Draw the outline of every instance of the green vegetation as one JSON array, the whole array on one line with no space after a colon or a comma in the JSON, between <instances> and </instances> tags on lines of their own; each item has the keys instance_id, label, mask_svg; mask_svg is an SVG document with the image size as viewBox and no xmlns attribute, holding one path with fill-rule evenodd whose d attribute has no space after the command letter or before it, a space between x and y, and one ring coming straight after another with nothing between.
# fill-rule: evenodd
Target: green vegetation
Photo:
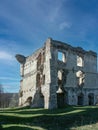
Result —
<instances>
[{"instance_id":1,"label":"green vegetation","mask_svg":"<svg viewBox=\"0 0 98 130\"><path fill-rule=\"evenodd\" d=\"M98 130L98 106L88 106L82 107L68 106L64 106L66 107L62 109L46 110L41 108L39 109L33 109L25 107L26 108L20 108L4 109L0 109L0 130Z\"/></svg>"}]
</instances>

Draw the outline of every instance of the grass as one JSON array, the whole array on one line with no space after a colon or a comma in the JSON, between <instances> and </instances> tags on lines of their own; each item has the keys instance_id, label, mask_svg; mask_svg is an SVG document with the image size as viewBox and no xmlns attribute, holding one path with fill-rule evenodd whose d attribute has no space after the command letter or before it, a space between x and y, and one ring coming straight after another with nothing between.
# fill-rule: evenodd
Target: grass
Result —
<instances>
[{"instance_id":1,"label":"grass","mask_svg":"<svg viewBox=\"0 0 98 130\"><path fill-rule=\"evenodd\" d=\"M25 107L26 108L14 108L4 109L0 109L0 130L98 130L98 106L89 106L81 107L69 106L65 106L65 108L61 109L46 110L41 108L39 109L33 109Z\"/></svg>"}]
</instances>

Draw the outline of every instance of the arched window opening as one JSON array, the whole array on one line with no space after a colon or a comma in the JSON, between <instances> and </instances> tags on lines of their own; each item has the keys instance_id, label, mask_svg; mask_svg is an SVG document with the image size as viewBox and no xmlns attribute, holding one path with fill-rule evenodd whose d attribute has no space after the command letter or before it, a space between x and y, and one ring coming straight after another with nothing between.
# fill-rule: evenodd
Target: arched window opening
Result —
<instances>
[{"instance_id":1,"label":"arched window opening","mask_svg":"<svg viewBox=\"0 0 98 130\"><path fill-rule=\"evenodd\" d=\"M78 96L78 105L83 105L84 100L84 96L81 92Z\"/></svg>"},{"instance_id":2,"label":"arched window opening","mask_svg":"<svg viewBox=\"0 0 98 130\"><path fill-rule=\"evenodd\" d=\"M89 93L88 96L88 104L90 105L94 105L94 94L93 93Z\"/></svg>"},{"instance_id":3,"label":"arched window opening","mask_svg":"<svg viewBox=\"0 0 98 130\"><path fill-rule=\"evenodd\" d=\"M78 80L78 84L77 82L78 86L83 86L85 82L85 73L82 71L80 70L76 72L76 76Z\"/></svg>"},{"instance_id":4,"label":"arched window opening","mask_svg":"<svg viewBox=\"0 0 98 130\"><path fill-rule=\"evenodd\" d=\"M30 105L32 102L32 97L31 96L27 98L26 102Z\"/></svg>"},{"instance_id":5,"label":"arched window opening","mask_svg":"<svg viewBox=\"0 0 98 130\"><path fill-rule=\"evenodd\" d=\"M84 62L82 57L81 56L77 56L77 66L82 67L84 66Z\"/></svg>"},{"instance_id":6,"label":"arched window opening","mask_svg":"<svg viewBox=\"0 0 98 130\"><path fill-rule=\"evenodd\" d=\"M60 69L58 72L58 87L60 87L61 89L62 85L62 71Z\"/></svg>"}]
</instances>

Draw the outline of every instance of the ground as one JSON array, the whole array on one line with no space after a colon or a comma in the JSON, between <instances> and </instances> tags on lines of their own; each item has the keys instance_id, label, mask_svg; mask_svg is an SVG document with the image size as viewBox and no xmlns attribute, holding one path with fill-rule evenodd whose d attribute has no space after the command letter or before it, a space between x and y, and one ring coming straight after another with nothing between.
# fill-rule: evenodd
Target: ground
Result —
<instances>
[{"instance_id":1,"label":"ground","mask_svg":"<svg viewBox=\"0 0 98 130\"><path fill-rule=\"evenodd\" d=\"M0 109L0 130L98 130L98 106L90 106L80 107L70 106L66 106L62 109L60 109L46 110L41 108L39 109L33 109L25 107L26 108L14 108L4 109Z\"/></svg>"}]
</instances>

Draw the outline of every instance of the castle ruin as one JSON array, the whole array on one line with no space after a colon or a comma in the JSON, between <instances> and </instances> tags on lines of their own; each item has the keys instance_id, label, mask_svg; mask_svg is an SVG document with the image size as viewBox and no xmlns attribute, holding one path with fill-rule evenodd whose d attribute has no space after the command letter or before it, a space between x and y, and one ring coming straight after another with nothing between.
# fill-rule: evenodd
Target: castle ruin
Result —
<instances>
[{"instance_id":1,"label":"castle ruin","mask_svg":"<svg viewBox=\"0 0 98 130\"><path fill-rule=\"evenodd\" d=\"M98 103L98 83L97 62L97 55L95 52L91 51L86 51L80 47L72 47L71 45L58 41L48 38L43 47L39 49L34 53L30 56L26 57L17 53L16 57L20 64L20 72L22 79L20 82L19 103L20 106L30 105L33 107L43 107L47 109L60 108L64 106L65 104L74 105L94 105Z\"/></svg>"}]
</instances>

